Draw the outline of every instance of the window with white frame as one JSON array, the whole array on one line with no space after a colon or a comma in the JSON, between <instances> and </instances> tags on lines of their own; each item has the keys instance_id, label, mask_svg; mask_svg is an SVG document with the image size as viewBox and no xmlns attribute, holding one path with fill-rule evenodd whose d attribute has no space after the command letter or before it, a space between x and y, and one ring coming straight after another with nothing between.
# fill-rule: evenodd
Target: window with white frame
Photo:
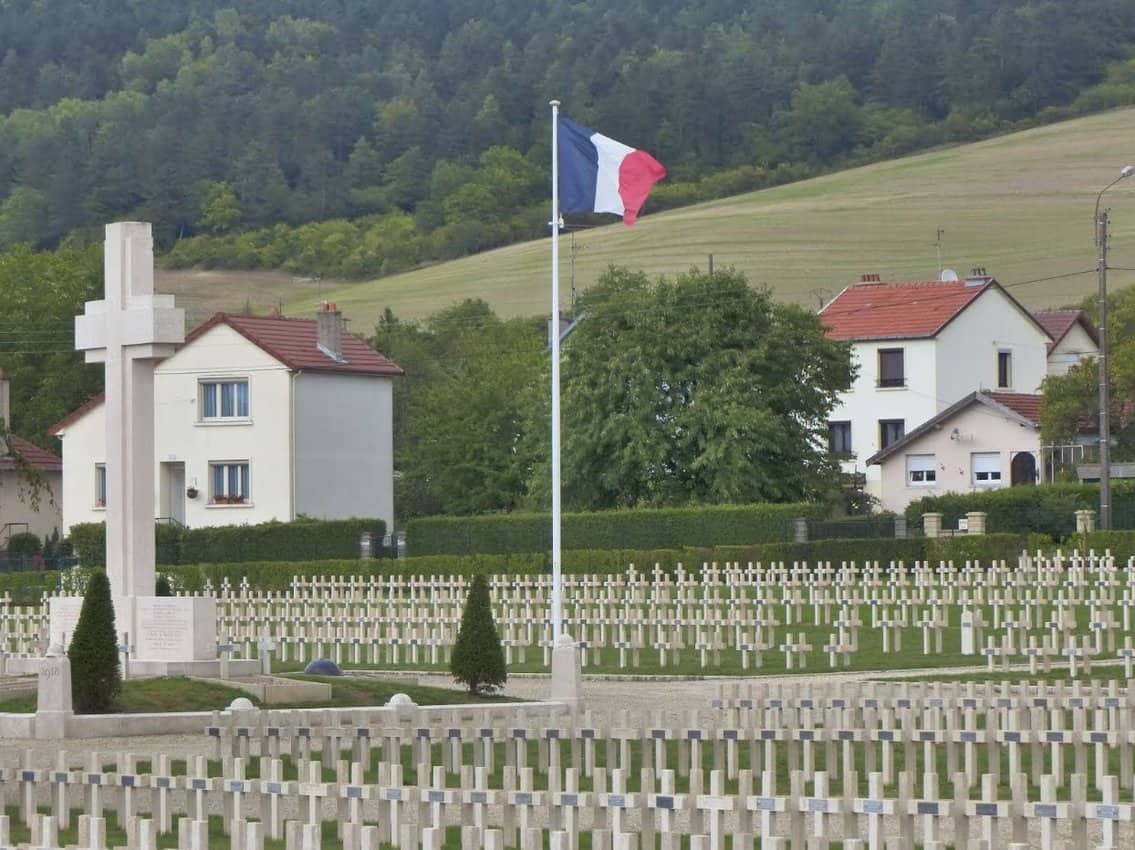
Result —
<instances>
[{"instance_id":1,"label":"window with white frame","mask_svg":"<svg viewBox=\"0 0 1135 850\"><path fill-rule=\"evenodd\" d=\"M935 454L913 454L906 456L907 474L907 482L910 487L922 487L933 486L936 482L937 464Z\"/></svg>"},{"instance_id":2,"label":"window with white frame","mask_svg":"<svg viewBox=\"0 0 1135 850\"><path fill-rule=\"evenodd\" d=\"M210 475L212 491L211 496L211 504L244 504L250 500L250 481L249 462L210 462Z\"/></svg>"},{"instance_id":3,"label":"window with white frame","mask_svg":"<svg viewBox=\"0 0 1135 850\"><path fill-rule=\"evenodd\" d=\"M239 380L213 381L208 380L200 382L200 419L205 420L216 420L249 418L249 390L247 378Z\"/></svg>"},{"instance_id":4,"label":"window with white frame","mask_svg":"<svg viewBox=\"0 0 1135 850\"><path fill-rule=\"evenodd\" d=\"M102 463L95 464L94 487L94 491L95 506L101 508L106 507L107 491L106 465Z\"/></svg>"},{"instance_id":5,"label":"window with white frame","mask_svg":"<svg viewBox=\"0 0 1135 850\"><path fill-rule=\"evenodd\" d=\"M1004 389L1011 388L1012 384L1012 351L1002 350L997 353L997 385L999 389Z\"/></svg>"},{"instance_id":6,"label":"window with white frame","mask_svg":"<svg viewBox=\"0 0 1135 850\"><path fill-rule=\"evenodd\" d=\"M1000 453L994 452L986 452L984 453L972 453L971 460L972 479L974 486L1000 486L1002 479Z\"/></svg>"}]
</instances>

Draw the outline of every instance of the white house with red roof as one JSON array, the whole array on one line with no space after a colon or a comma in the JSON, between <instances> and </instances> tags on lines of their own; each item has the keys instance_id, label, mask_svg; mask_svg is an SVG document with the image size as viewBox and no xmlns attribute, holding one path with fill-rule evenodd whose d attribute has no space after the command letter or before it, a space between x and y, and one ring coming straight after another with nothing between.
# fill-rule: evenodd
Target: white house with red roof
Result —
<instances>
[{"instance_id":1,"label":"white house with red roof","mask_svg":"<svg viewBox=\"0 0 1135 850\"><path fill-rule=\"evenodd\" d=\"M1032 314L1049 335L1052 341L1049 345L1048 358L1048 374L1055 376L1064 375L1074 366L1086 357L1097 357L1099 352L1099 343L1097 329L1082 310L1057 310L1037 311Z\"/></svg>"},{"instance_id":2,"label":"white house with red roof","mask_svg":"<svg viewBox=\"0 0 1135 850\"><path fill-rule=\"evenodd\" d=\"M5 549L12 534L27 532L36 534L41 540L61 528L62 517L59 497L62 483L62 464L60 458L51 452L8 432L8 425L11 421L10 382L7 373L0 367L0 420L5 425L0 434L0 550Z\"/></svg>"},{"instance_id":3,"label":"white house with red roof","mask_svg":"<svg viewBox=\"0 0 1135 850\"><path fill-rule=\"evenodd\" d=\"M857 376L851 389L844 394L829 420L829 449L843 459L843 471L864 476L867 492L881 500L885 508L902 500L884 493L881 469L867 461L975 391L1035 394L1047 372L1047 351L1052 340L1042 325L984 270L979 270L964 280L899 283L883 283L877 275L865 275L859 284L844 288L819 314L830 338L850 341Z\"/></svg>"},{"instance_id":4,"label":"white house with red roof","mask_svg":"<svg viewBox=\"0 0 1135 850\"><path fill-rule=\"evenodd\" d=\"M287 521L303 516L314 518L379 517L393 528L392 382L403 370L359 338L344 332L342 315L326 303L314 319L216 314L188 335L175 354L157 365L155 372L155 443L157 472L155 516L193 527ZM63 462L63 527L103 520L106 499L103 400L98 396L55 425L52 432L61 438Z\"/></svg>"}]
</instances>

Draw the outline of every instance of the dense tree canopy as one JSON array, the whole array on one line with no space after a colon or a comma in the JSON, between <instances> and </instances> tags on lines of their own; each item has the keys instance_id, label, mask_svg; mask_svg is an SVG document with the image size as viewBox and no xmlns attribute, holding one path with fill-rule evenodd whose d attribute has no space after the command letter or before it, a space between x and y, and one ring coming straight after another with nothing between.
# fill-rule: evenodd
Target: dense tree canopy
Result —
<instances>
[{"instance_id":1,"label":"dense tree canopy","mask_svg":"<svg viewBox=\"0 0 1135 850\"><path fill-rule=\"evenodd\" d=\"M102 389L102 368L84 365L83 354L73 349L73 317L82 311L84 301L102 298L102 255L100 247L85 249L66 248L57 252L36 252L24 247L0 254L0 365L11 379L12 432L55 450L59 447L47 433L50 426Z\"/></svg>"},{"instance_id":2,"label":"dense tree canopy","mask_svg":"<svg viewBox=\"0 0 1135 850\"><path fill-rule=\"evenodd\" d=\"M548 0L392 0L380 3L280 0L159 2L46 0L4 4L0 29L0 248L22 242L49 247L68 237L93 238L104 221L129 218L153 221L160 247L198 234L206 243L181 247L176 263L282 264L305 273L374 275L543 233L548 173L548 98L559 97L573 117L656 154L672 177L651 199L653 208L764 185L846 161L894 155L924 145L989 133L1054 107L1095 108L1135 101L1128 50L1135 37L1135 3L1119 0L629 0L614 8L601 0L559 3ZM344 218L329 239L351 231L353 251L320 251L322 231L290 232L312 222ZM733 176L704 186L697 181L723 170Z\"/></svg>"},{"instance_id":3,"label":"dense tree canopy","mask_svg":"<svg viewBox=\"0 0 1135 850\"><path fill-rule=\"evenodd\" d=\"M687 274L651 283L644 274L613 268L585 294L579 307L584 317L563 348L562 410L564 503L574 509L800 500L831 491L837 477L821 437L838 392L850 386L852 369L847 345L826 339L816 316L797 307L774 304L767 291L752 289L742 275L731 271ZM546 430L536 429L533 436L546 441Z\"/></svg>"},{"instance_id":4,"label":"dense tree canopy","mask_svg":"<svg viewBox=\"0 0 1135 850\"><path fill-rule=\"evenodd\" d=\"M485 302L469 300L439 312L421 325L402 323L388 313L377 329L374 344L400 364L407 374L395 386L395 437L396 465L400 471L396 507L402 516L424 513L475 513L513 509L523 504L530 468L525 438L526 413L537 401L543 362L544 331L542 322L522 319L500 320Z\"/></svg>"},{"instance_id":5,"label":"dense tree canopy","mask_svg":"<svg viewBox=\"0 0 1135 850\"><path fill-rule=\"evenodd\" d=\"M849 387L852 374L848 346L826 339L816 316L797 307L774 304L766 291L751 289L742 275L729 271L650 281L644 274L612 267L577 305L578 324L562 345L562 452L564 505L571 509L797 500L832 493L838 477L825 449L826 422L839 390ZM400 470L396 503L401 516L434 513L479 513L549 505L550 367L544 322L498 319L484 302L468 301L442 311L420 324L403 323L389 313L379 325L373 342L407 371L395 390L396 467Z\"/></svg>"}]
</instances>

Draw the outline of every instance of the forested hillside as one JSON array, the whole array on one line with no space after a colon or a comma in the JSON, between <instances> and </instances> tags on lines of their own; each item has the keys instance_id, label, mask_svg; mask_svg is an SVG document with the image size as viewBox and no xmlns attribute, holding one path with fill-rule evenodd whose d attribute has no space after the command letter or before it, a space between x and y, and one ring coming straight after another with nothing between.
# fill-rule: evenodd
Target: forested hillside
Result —
<instances>
[{"instance_id":1,"label":"forested hillside","mask_svg":"<svg viewBox=\"0 0 1135 850\"><path fill-rule=\"evenodd\" d=\"M310 0L138 2L131 0L0 0L0 250L25 241L39 247L96 239L102 222L126 218L152 221L170 263L281 267L308 273L372 276L542 233L547 215L549 97L560 98L568 115L657 155L672 175L652 198L647 211L790 180L841 163L890 156L941 142L973 138L1025 122L1135 101L1135 4L1122 0L628 0L614 7L602 0L561 3L550 0L387 0L376 2Z\"/></svg>"}]
</instances>

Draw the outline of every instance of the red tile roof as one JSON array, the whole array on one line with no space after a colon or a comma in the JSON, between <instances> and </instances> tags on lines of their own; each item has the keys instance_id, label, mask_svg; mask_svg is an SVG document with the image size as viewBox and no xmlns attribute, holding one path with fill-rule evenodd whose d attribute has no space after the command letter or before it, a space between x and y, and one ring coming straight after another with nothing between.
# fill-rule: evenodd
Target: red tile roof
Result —
<instances>
[{"instance_id":1,"label":"red tile roof","mask_svg":"<svg viewBox=\"0 0 1135 850\"><path fill-rule=\"evenodd\" d=\"M1033 312L1033 316L1054 341L1049 346L1049 350L1055 347L1075 324L1080 323L1092 339L1098 344L1098 338L1095 326L1088 319L1083 310L1050 310Z\"/></svg>"},{"instance_id":2,"label":"red tile roof","mask_svg":"<svg viewBox=\"0 0 1135 850\"><path fill-rule=\"evenodd\" d=\"M62 463L60 457L51 452L17 436L12 435L7 438L11 451L18 455L32 467L42 472L62 470ZM0 457L0 469L5 470L15 469L17 465L15 460L10 457Z\"/></svg>"},{"instance_id":3,"label":"red tile roof","mask_svg":"<svg viewBox=\"0 0 1135 850\"><path fill-rule=\"evenodd\" d=\"M344 333L342 337L343 361L336 361L317 347L317 321L309 319L300 319L277 316L252 316L218 313L186 336L185 345L219 324L228 325L292 370L313 370L385 376L398 376L404 374L401 368L353 334Z\"/></svg>"},{"instance_id":4,"label":"red tile roof","mask_svg":"<svg viewBox=\"0 0 1135 850\"><path fill-rule=\"evenodd\" d=\"M820 316L830 338L841 340L855 340L932 337L981 294L997 284L991 278L980 284L968 285L962 281L937 281L888 284L882 283L863 283L847 287L821 310Z\"/></svg>"},{"instance_id":5,"label":"red tile roof","mask_svg":"<svg viewBox=\"0 0 1135 850\"><path fill-rule=\"evenodd\" d=\"M985 392L982 393L987 397L1007 408L1033 423L1039 423L1041 411L1043 396L1038 394L1008 393Z\"/></svg>"},{"instance_id":6,"label":"red tile roof","mask_svg":"<svg viewBox=\"0 0 1135 850\"><path fill-rule=\"evenodd\" d=\"M401 368L353 334L344 333L342 337L343 361L336 361L317 347L317 320L288 318L277 316L251 316L217 313L188 334L182 346L187 345L217 325L224 324L229 326L290 369L297 371L322 371L381 376L399 376L405 373ZM57 434L104 401L104 394L100 393L53 425L49 433Z\"/></svg>"}]
</instances>

